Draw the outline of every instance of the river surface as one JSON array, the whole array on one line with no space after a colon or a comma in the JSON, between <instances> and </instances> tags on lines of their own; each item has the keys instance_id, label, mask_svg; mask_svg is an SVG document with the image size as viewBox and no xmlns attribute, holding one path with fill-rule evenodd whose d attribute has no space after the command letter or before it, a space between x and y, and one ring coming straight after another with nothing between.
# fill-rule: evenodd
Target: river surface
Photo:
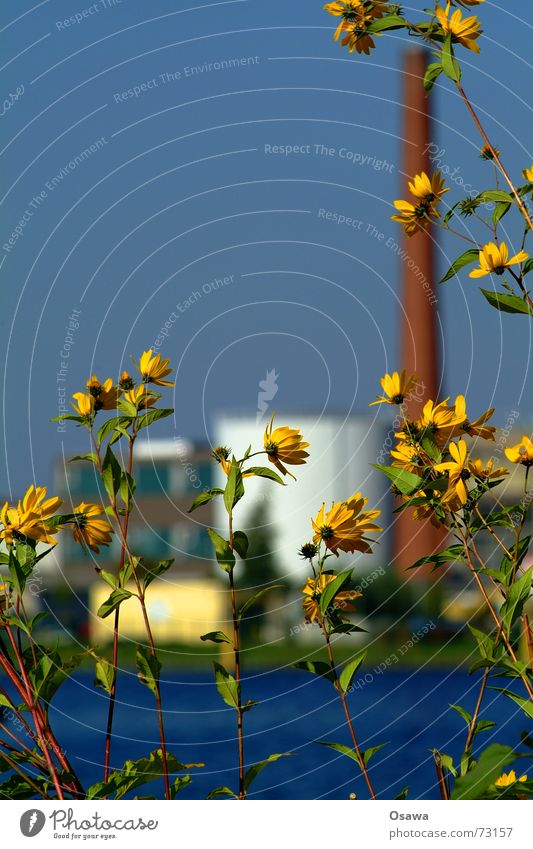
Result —
<instances>
[{"instance_id":1,"label":"river surface","mask_svg":"<svg viewBox=\"0 0 533 849\"><path fill-rule=\"evenodd\" d=\"M248 674L243 685L244 696L260 703L245 715L245 758L248 765L275 753L292 751L292 755L266 767L252 786L252 797L262 799L346 799L352 791L364 799L368 793L354 761L314 742L322 739L351 745L340 701L329 683L304 672L290 670L262 671ZM362 748L389 743L372 758L372 777L379 796L392 799L408 784L410 798L439 798L430 750L434 748L456 756L463 750L466 724L450 705L459 703L472 713L477 694L478 678L458 670L416 671L389 669L352 693L348 699ZM193 771L194 782L183 791L182 798L200 799L218 785L236 786L235 712L221 701L210 676L189 671L164 674L162 687L169 750L183 763L205 762L205 768ZM92 675L80 674L64 684L54 700L51 717L56 734L86 786L101 778L107 696L93 687ZM119 767L125 759L143 757L159 745L152 694L138 682L135 672L122 672L119 681L111 765ZM520 731L529 725L524 715L510 700L489 689L481 718L496 720L496 727L477 738L484 745L491 741L518 744ZM159 793L159 787L152 785L136 793Z\"/></svg>"}]
</instances>

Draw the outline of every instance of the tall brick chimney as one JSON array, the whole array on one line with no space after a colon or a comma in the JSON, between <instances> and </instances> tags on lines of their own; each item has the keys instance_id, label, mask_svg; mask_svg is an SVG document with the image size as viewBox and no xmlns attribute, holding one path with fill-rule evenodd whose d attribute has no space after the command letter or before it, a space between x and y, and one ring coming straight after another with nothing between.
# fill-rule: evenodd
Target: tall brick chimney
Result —
<instances>
[{"instance_id":1,"label":"tall brick chimney","mask_svg":"<svg viewBox=\"0 0 533 849\"><path fill-rule=\"evenodd\" d=\"M430 398L435 399L439 392L439 371L436 329L437 310L435 291L433 232L419 232L410 238L403 236L403 245L406 255L401 262L402 298L400 367L411 373L416 373L423 388L422 397L424 401ZM425 95L422 82L429 57L424 49L415 48L405 52L404 68L403 171L410 178L424 170L428 175L432 170L429 149L431 138L430 98ZM395 515L393 554L394 567L401 573L416 560L436 550L442 544L443 534L428 522L413 522L410 509ZM409 416L418 417L422 407L422 403L409 403ZM405 193L407 178L403 175L400 196L408 198Z\"/></svg>"}]
</instances>

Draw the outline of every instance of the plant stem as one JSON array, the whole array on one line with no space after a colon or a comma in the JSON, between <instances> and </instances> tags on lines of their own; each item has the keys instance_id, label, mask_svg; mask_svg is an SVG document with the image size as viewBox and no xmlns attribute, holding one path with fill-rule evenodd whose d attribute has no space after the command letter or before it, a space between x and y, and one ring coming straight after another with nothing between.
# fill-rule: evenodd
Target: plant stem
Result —
<instances>
[{"instance_id":1,"label":"plant stem","mask_svg":"<svg viewBox=\"0 0 533 849\"><path fill-rule=\"evenodd\" d=\"M237 603L233 575L233 569L229 573L229 578L232 610L233 630L233 644L235 664L235 678L237 685L238 700L237 711L238 746L239 768L239 799L244 800L246 795L244 785L244 752L243 729L243 718L241 688L240 640L239 625L237 610Z\"/></svg>"},{"instance_id":2,"label":"plant stem","mask_svg":"<svg viewBox=\"0 0 533 849\"><path fill-rule=\"evenodd\" d=\"M238 741L239 773L239 799L244 800L246 796L244 784L244 750L243 727L243 718L241 688L240 638L239 623L237 608L237 601L233 575L233 568L229 572L229 579L232 611L233 631L233 645L235 665L235 678L237 686L237 719ZM229 545L231 550L234 551L233 522L232 509L229 512Z\"/></svg>"},{"instance_id":3,"label":"plant stem","mask_svg":"<svg viewBox=\"0 0 533 849\"><path fill-rule=\"evenodd\" d=\"M372 799L376 801L376 795L369 775L364 760L355 732L347 703L346 697L341 688L334 660L330 638L324 623L323 622L322 629L325 637L330 665L334 679L334 685L340 697L348 726L356 754L357 754L360 767L362 771Z\"/></svg>"},{"instance_id":4,"label":"plant stem","mask_svg":"<svg viewBox=\"0 0 533 849\"><path fill-rule=\"evenodd\" d=\"M152 657L157 659L157 654L145 602L144 592L135 568L134 560L127 541L127 522L122 526L115 496L109 499L119 534L121 538L121 558L123 567L126 554L128 556L131 566L138 593L137 596L140 602L145 628ZM168 770L167 753L164 725L160 683L154 680L156 706L158 721L165 790L165 799L170 800L170 787ZM102 470L101 455L91 427L90 434L97 458L97 465L101 474ZM136 437L135 421L132 426L129 462L131 470L133 462L133 443ZM118 654L118 622L115 617L116 627L116 649L114 633L114 648L113 652ZM126 515L129 520L130 507ZM111 712L111 727L113 718L113 712ZM108 735L111 740L111 728ZM114 698L112 699L114 711ZM116 677L116 665L114 669Z\"/></svg>"},{"instance_id":5,"label":"plant stem","mask_svg":"<svg viewBox=\"0 0 533 849\"><path fill-rule=\"evenodd\" d=\"M494 531L491 526L487 523L482 514L477 504L476 503L475 511L482 523L485 528L504 552L507 557L510 561L513 561L513 557L507 548L499 538Z\"/></svg>"},{"instance_id":6,"label":"plant stem","mask_svg":"<svg viewBox=\"0 0 533 849\"><path fill-rule=\"evenodd\" d=\"M104 757L104 782L107 782L109 774L112 733L116 696L118 672L118 651L119 633L120 607L117 607L114 617L113 636L112 664L113 668L113 679L110 690L109 696ZM124 519L123 538L121 545L121 550L119 566L119 575L124 568L125 556L125 543L127 539L130 511L129 509ZM133 448L135 436L133 434L129 447L128 472L131 476L133 465Z\"/></svg>"},{"instance_id":7,"label":"plant stem","mask_svg":"<svg viewBox=\"0 0 533 849\"><path fill-rule=\"evenodd\" d=\"M32 716L41 749L45 758L50 776L53 782L59 799L64 801L64 796L59 781L57 771L50 756L41 724L41 718L38 706L34 701L34 695L28 678L26 672L23 659L18 650L18 646L12 634L10 626L6 624L6 629L11 646L19 666L26 691L26 701Z\"/></svg>"},{"instance_id":8,"label":"plant stem","mask_svg":"<svg viewBox=\"0 0 533 849\"><path fill-rule=\"evenodd\" d=\"M154 681L155 689L155 696L159 730L165 790L165 797L168 801L171 798L167 758L166 740L165 736L161 695L160 684L158 679ZM144 595L137 576L134 569L133 572L139 592L139 597L146 631L152 657L157 660L157 654L145 602Z\"/></svg>"},{"instance_id":9,"label":"plant stem","mask_svg":"<svg viewBox=\"0 0 533 849\"><path fill-rule=\"evenodd\" d=\"M490 668L486 667L483 674L477 701L469 728L464 751L468 752L471 747L475 731L483 698L485 693L487 683L490 672Z\"/></svg>"},{"instance_id":10,"label":"plant stem","mask_svg":"<svg viewBox=\"0 0 533 849\"><path fill-rule=\"evenodd\" d=\"M483 597L490 613L499 631L501 630L501 635L508 653L512 660L517 663L517 657L513 649L509 639L503 627L503 625L492 604L486 590L476 569L472 560L467 538L463 536L463 543L469 569L474 578ZM521 671L520 676L530 698L533 702L533 690L527 676Z\"/></svg>"},{"instance_id":11,"label":"plant stem","mask_svg":"<svg viewBox=\"0 0 533 849\"><path fill-rule=\"evenodd\" d=\"M456 81L456 87L485 143L490 150L493 160L499 169L515 198L519 208L530 229L533 230L533 222L527 208L514 185L501 161L499 154L490 141L483 127L477 114L460 83Z\"/></svg>"},{"instance_id":12,"label":"plant stem","mask_svg":"<svg viewBox=\"0 0 533 849\"><path fill-rule=\"evenodd\" d=\"M448 788L444 774L440 753L434 750L433 755L441 797L442 800L449 800L449 793Z\"/></svg>"}]
</instances>

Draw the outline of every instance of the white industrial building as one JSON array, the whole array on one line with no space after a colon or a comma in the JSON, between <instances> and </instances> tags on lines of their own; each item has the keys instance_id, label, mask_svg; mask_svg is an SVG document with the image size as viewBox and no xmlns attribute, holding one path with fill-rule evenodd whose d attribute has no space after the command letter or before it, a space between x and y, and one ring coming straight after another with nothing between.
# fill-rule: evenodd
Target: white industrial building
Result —
<instances>
[{"instance_id":1,"label":"white industrial building","mask_svg":"<svg viewBox=\"0 0 533 849\"><path fill-rule=\"evenodd\" d=\"M387 478L370 465L376 462L387 462L384 444L387 436L386 427L378 424L372 415L365 414L344 416L331 414L276 413L275 426L287 425L300 428L306 442L310 442L308 462L304 465L288 467L297 477L296 482L287 475L285 487L269 480L250 478L245 479L246 497L235 509L236 528L249 529L249 517L260 502L266 505L266 514L275 534L274 550L285 577L297 581L308 572L308 566L297 556L299 547L312 537L311 517L315 517L323 501L329 506L332 501L344 500L359 490L368 500L367 507L381 509L380 525L386 529L390 527L391 513L391 498ZM242 457L251 442L254 451L263 448L263 435L267 418L258 423L255 416L230 413L217 416L214 429L214 445L228 446L238 458ZM390 533L383 533L373 555L340 555L347 566L355 562L363 574L381 564L386 564L390 557ZM216 499L215 519L222 533L227 524L227 517L222 499ZM255 465L270 465L264 454L249 461ZM225 474L219 469L216 485L223 485Z\"/></svg>"}]
</instances>

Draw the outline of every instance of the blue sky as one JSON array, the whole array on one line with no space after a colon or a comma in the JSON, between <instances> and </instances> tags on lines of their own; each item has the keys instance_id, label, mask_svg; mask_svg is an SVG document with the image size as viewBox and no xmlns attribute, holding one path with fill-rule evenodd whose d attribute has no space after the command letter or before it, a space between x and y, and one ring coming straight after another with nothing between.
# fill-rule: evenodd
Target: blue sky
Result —
<instances>
[{"instance_id":1,"label":"blue sky","mask_svg":"<svg viewBox=\"0 0 533 849\"><path fill-rule=\"evenodd\" d=\"M50 482L53 457L82 447L82 434L73 428L61 435L48 420L57 413L59 387L71 396L94 370L102 379L117 372L160 337L162 353L176 366L175 418L158 425L160 435L209 439L212 416L220 408L256 409L258 385L271 368L279 374L278 409L366 409L384 370L396 367L400 264L388 239L400 240L400 229L389 220L391 200L401 195L401 55L407 40L397 33L382 39L370 57L352 58L332 41L333 21L317 2L293 3L246 0L192 5L188 2L23 2L1 4L3 87L10 96L2 114L2 245L1 256L2 308L0 312L4 409L0 493L15 494L30 481ZM438 291L445 393L466 391L473 413L494 403L500 425L515 409L523 422L531 415L530 325L525 317L500 315L483 302L475 283L464 274ZM531 104L531 8L528 0L485 4L478 10L485 29L480 57L463 51L464 84L515 178L533 159ZM479 159L480 140L452 86L442 80L433 99L439 162L453 173L453 201L464 195L460 177L480 190L492 186L490 166ZM458 240L439 240L439 265L442 270L464 249ZM71 315L78 318L65 368L61 354ZM511 245L519 239L517 220L504 219Z\"/></svg>"}]
</instances>

